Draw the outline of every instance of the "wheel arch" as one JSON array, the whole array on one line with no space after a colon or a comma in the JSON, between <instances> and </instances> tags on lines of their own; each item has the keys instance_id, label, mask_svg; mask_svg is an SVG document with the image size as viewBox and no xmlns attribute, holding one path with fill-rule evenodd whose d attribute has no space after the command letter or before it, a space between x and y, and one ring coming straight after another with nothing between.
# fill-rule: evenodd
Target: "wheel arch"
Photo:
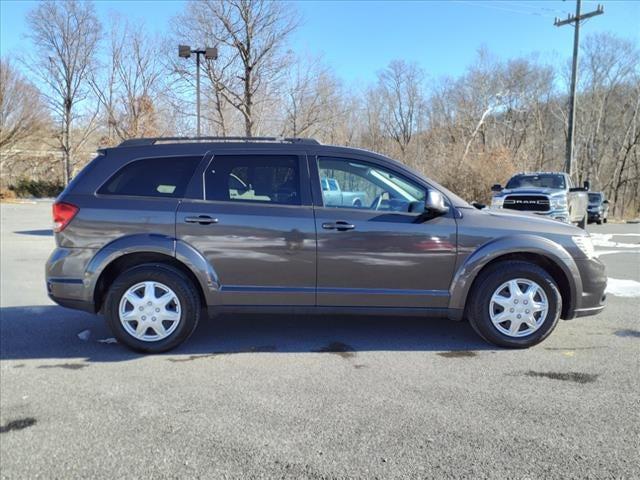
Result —
<instances>
[{"instance_id":1,"label":"wheel arch","mask_svg":"<svg viewBox=\"0 0 640 480\"><path fill-rule=\"evenodd\" d=\"M96 253L88 265L85 272L85 278L90 279L88 290L88 300L94 304L95 311L100 311L105 297L109 287L118 275L124 271L134 266L147 263L161 263L169 265L184 273L198 289L199 296L204 306L211 304L214 292L218 290L219 284L215 272L202 255L189 245L169 237L157 235L135 235L122 238L112 242Z\"/></svg>"},{"instance_id":2,"label":"wheel arch","mask_svg":"<svg viewBox=\"0 0 640 480\"><path fill-rule=\"evenodd\" d=\"M498 239L482 246L466 259L462 266L456 272L450 291L450 308L465 312L468 296L473 290L479 275L488 268L498 263L508 261L526 261L539 266L544 269L552 276L560 291L563 303L561 318L571 318L574 310L579 307L576 303L582 290L582 284L579 271L573 259L562 246L546 238L524 235L503 239Z\"/></svg>"}]
</instances>

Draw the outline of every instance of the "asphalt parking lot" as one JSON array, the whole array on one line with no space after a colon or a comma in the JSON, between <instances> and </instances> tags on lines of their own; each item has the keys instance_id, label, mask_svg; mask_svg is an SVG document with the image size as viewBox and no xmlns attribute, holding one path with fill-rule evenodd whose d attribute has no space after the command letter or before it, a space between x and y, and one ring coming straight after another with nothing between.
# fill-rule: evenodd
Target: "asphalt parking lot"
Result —
<instances>
[{"instance_id":1,"label":"asphalt parking lot","mask_svg":"<svg viewBox=\"0 0 640 480\"><path fill-rule=\"evenodd\" d=\"M49 202L33 204L2 204L0 320L0 474L2 478L461 478L538 478L543 477L640 478L640 225L589 225L611 280L607 308L602 315L560 323L547 342L525 351L502 350L483 343L466 323L406 318L228 317L203 322L187 344L162 356L140 356L115 343L102 318L58 307L46 297L43 278L44 263L53 246Z\"/></svg>"}]
</instances>

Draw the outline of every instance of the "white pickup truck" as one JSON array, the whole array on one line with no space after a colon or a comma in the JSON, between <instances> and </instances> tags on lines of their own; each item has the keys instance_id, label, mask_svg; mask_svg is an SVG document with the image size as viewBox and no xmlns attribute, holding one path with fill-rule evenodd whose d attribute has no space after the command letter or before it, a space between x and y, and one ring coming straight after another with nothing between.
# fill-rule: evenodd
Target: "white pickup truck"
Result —
<instances>
[{"instance_id":1,"label":"white pickup truck","mask_svg":"<svg viewBox=\"0 0 640 480\"><path fill-rule=\"evenodd\" d=\"M352 207L359 208L369 204L365 204L367 197L366 192L357 192L343 191L335 178L325 177L321 177L321 184L324 200L327 206Z\"/></svg>"},{"instance_id":2,"label":"white pickup truck","mask_svg":"<svg viewBox=\"0 0 640 480\"><path fill-rule=\"evenodd\" d=\"M501 208L533 213L547 216L568 223L576 223L580 228L585 228L587 221L587 213L589 182L584 182L584 187L575 187L569 175L561 172L536 172L517 174L510 179L504 188L498 184L492 186L493 195L491 208Z\"/></svg>"}]
</instances>

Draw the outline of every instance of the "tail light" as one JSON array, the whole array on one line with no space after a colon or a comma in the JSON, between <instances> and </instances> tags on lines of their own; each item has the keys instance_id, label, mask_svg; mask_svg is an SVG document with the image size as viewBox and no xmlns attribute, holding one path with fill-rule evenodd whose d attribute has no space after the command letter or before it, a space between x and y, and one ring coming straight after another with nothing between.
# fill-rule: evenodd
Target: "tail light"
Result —
<instances>
[{"instance_id":1,"label":"tail light","mask_svg":"<svg viewBox=\"0 0 640 480\"><path fill-rule=\"evenodd\" d=\"M78 213L79 209L78 207L72 204L64 202L57 202L53 204L53 231L57 233L61 232L69 223L75 216Z\"/></svg>"}]
</instances>

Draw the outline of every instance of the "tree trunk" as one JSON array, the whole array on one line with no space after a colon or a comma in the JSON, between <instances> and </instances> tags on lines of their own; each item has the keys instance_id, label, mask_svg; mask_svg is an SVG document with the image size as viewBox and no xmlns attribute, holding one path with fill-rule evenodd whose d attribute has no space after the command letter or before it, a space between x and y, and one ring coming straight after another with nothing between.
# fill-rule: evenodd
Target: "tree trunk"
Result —
<instances>
[{"instance_id":1,"label":"tree trunk","mask_svg":"<svg viewBox=\"0 0 640 480\"><path fill-rule=\"evenodd\" d=\"M68 98L66 98L64 106L64 119L62 144L63 154L63 179L65 187L69 183L71 175L71 160L70 131L71 117L72 101Z\"/></svg>"}]
</instances>

